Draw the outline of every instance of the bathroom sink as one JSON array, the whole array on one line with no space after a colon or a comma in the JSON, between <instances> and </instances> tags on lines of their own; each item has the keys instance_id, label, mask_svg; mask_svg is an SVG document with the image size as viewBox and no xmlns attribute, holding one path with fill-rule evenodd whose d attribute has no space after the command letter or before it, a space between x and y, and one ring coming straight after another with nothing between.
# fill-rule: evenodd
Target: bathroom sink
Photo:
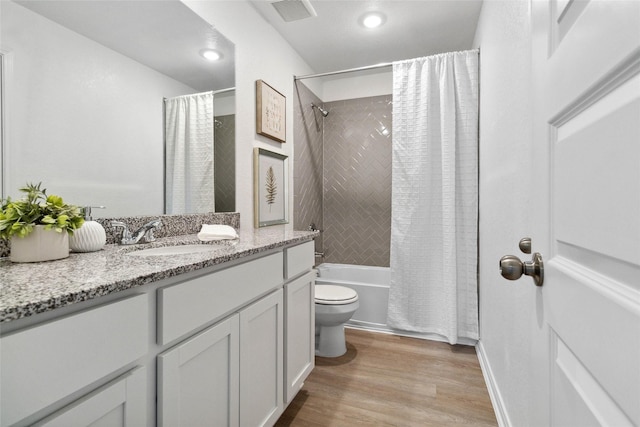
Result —
<instances>
[{"instance_id":1,"label":"bathroom sink","mask_svg":"<svg viewBox=\"0 0 640 427\"><path fill-rule=\"evenodd\" d=\"M216 249L210 245L194 244L189 244L187 245L182 245L159 247L134 251L127 253L127 255L144 257L153 256L170 256L192 254L205 252L209 252Z\"/></svg>"}]
</instances>

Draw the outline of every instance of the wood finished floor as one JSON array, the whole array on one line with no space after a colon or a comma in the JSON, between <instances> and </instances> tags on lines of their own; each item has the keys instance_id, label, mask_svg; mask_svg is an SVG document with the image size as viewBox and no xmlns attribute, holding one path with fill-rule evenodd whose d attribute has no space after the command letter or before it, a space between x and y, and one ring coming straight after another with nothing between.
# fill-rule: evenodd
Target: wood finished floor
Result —
<instances>
[{"instance_id":1,"label":"wood finished floor","mask_svg":"<svg viewBox=\"0 0 640 427\"><path fill-rule=\"evenodd\" d=\"M466 346L453 346L443 343L389 335L346 328L347 354L338 358L316 358L316 366L303 387L278 421L275 426L333 427L354 426L498 426L474 348Z\"/></svg>"}]
</instances>

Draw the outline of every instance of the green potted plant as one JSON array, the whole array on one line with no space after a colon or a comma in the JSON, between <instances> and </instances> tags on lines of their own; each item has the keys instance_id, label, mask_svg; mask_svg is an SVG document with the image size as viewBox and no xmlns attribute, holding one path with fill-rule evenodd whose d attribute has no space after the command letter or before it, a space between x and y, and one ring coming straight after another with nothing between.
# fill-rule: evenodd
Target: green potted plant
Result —
<instances>
[{"instance_id":1,"label":"green potted plant","mask_svg":"<svg viewBox=\"0 0 640 427\"><path fill-rule=\"evenodd\" d=\"M0 213L0 237L7 240L11 240L11 251L10 260L16 262L37 262L65 258L69 256L69 236L85 222L81 209L77 206L65 204L61 197L54 195L46 195L46 189L41 189L41 183L35 185L30 183L18 190L26 194L21 200L12 200L8 198L2 201Z\"/></svg>"}]
</instances>

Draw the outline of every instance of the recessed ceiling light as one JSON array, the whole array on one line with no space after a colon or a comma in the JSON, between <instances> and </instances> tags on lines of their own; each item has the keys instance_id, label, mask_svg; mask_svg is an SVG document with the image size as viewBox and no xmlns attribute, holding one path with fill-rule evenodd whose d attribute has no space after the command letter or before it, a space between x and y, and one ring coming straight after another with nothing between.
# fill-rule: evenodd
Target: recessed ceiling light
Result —
<instances>
[{"instance_id":1,"label":"recessed ceiling light","mask_svg":"<svg viewBox=\"0 0 640 427\"><path fill-rule=\"evenodd\" d=\"M379 12L372 12L366 14L362 16L360 20L361 24L367 28L376 28L384 24L386 18L385 15Z\"/></svg>"},{"instance_id":2,"label":"recessed ceiling light","mask_svg":"<svg viewBox=\"0 0 640 427\"><path fill-rule=\"evenodd\" d=\"M211 49L203 49L201 50L200 51L200 55L204 58L210 61L216 61L222 58L222 54L219 52L215 50Z\"/></svg>"}]
</instances>

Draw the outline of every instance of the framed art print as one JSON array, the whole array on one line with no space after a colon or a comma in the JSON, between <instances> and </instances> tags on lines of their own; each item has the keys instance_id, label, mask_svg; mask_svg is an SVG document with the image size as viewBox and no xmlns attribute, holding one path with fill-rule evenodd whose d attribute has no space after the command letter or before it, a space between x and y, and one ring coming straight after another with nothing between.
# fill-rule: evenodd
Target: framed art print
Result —
<instances>
[{"instance_id":1,"label":"framed art print","mask_svg":"<svg viewBox=\"0 0 640 427\"><path fill-rule=\"evenodd\" d=\"M258 79L256 82L256 129L257 133L282 143L286 142L286 100L285 96L281 94L263 81Z\"/></svg>"},{"instance_id":2,"label":"framed art print","mask_svg":"<svg viewBox=\"0 0 640 427\"><path fill-rule=\"evenodd\" d=\"M284 224L288 223L288 157L284 155L273 152L260 148L254 148L254 224L256 228L278 224Z\"/></svg>"}]
</instances>

